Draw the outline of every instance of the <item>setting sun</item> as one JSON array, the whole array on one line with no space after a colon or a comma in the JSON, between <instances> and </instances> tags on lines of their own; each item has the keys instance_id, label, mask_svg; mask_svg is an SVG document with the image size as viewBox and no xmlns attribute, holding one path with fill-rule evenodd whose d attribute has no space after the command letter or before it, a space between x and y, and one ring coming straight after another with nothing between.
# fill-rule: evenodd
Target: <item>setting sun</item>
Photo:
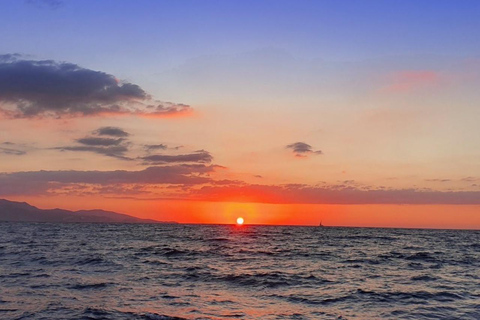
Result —
<instances>
[{"instance_id":1,"label":"setting sun","mask_svg":"<svg viewBox=\"0 0 480 320\"><path fill-rule=\"evenodd\" d=\"M244 221L245 220L241 217L238 217L236 221L237 223L237 225L243 225Z\"/></svg>"}]
</instances>

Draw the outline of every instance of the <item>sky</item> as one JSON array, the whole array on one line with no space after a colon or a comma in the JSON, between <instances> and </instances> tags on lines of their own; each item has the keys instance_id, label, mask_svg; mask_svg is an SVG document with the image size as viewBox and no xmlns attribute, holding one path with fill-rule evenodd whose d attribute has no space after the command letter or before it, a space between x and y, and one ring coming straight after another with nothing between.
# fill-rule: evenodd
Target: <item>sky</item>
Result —
<instances>
[{"instance_id":1,"label":"sky","mask_svg":"<svg viewBox=\"0 0 480 320\"><path fill-rule=\"evenodd\" d=\"M476 1L168 1L120 1L0 0L0 198L27 202L41 208L89 209L100 208L158 220L186 223L233 223L240 215L250 224L327 225L352 226L480 229L480 37L480 2Z\"/></svg>"}]
</instances>

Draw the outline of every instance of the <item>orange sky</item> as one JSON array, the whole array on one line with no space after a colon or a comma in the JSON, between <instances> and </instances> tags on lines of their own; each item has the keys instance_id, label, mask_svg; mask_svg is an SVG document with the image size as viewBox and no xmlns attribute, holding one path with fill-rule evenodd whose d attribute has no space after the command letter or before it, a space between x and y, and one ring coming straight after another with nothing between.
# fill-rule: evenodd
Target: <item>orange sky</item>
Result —
<instances>
[{"instance_id":1,"label":"orange sky","mask_svg":"<svg viewBox=\"0 0 480 320\"><path fill-rule=\"evenodd\" d=\"M307 204L271 204L226 202L186 201L160 200L152 201L137 201L126 199L119 199L111 200L100 197L92 197L88 199L75 197L57 197L54 202L60 207L73 210L101 208L131 215L142 218L184 223L233 224L238 217L243 217L246 224L289 225L307 225L315 226L321 223L327 226L389 227L414 228L467 229L480 229L480 205L329 205ZM26 201L43 209L51 209L52 198L46 197L42 198L21 196L8 198L15 201Z\"/></svg>"}]
</instances>

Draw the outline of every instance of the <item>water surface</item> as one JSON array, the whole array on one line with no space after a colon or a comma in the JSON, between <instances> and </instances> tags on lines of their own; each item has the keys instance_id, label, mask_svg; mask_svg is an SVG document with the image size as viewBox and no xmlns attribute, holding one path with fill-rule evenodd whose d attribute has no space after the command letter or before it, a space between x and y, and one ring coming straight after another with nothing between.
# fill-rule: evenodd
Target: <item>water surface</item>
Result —
<instances>
[{"instance_id":1,"label":"water surface","mask_svg":"<svg viewBox=\"0 0 480 320\"><path fill-rule=\"evenodd\" d=\"M185 319L480 319L480 231L471 231L292 227L264 226L168 225L91 224L48 224L0 223L0 319L174 319L178 317Z\"/></svg>"}]
</instances>

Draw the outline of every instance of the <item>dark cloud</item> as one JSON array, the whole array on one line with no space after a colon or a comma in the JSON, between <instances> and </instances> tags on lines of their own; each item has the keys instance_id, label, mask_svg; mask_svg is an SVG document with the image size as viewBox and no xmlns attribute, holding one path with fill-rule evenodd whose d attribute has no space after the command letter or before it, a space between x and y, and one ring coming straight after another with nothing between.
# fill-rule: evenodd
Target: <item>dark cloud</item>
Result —
<instances>
[{"instance_id":1,"label":"dark cloud","mask_svg":"<svg viewBox=\"0 0 480 320\"><path fill-rule=\"evenodd\" d=\"M126 156L125 153L128 152L128 147L123 145L103 147L99 146L90 146L86 145L84 146L71 146L57 147L56 149L63 151L71 151L92 152L98 154L123 160L134 160Z\"/></svg>"},{"instance_id":2,"label":"dark cloud","mask_svg":"<svg viewBox=\"0 0 480 320\"><path fill-rule=\"evenodd\" d=\"M306 143L302 142L296 142L286 146L287 149L291 149L295 155L295 156L300 157L305 157L309 154L322 154L324 153L320 150L314 151L312 150L312 146Z\"/></svg>"},{"instance_id":3,"label":"dark cloud","mask_svg":"<svg viewBox=\"0 0 480 320\"><path fill-rule=\"evenodd\" d=\"M134 160L126 156L126 154L129 150L130 142L125 138L110 138L100 137L97 135L118 136L124 136L129 134L120 128L110 127L102 127L92 132L93 136L89 136L75 140L79 145L64 146L55 148L56 149L64 151L69 151L92 152L98 154L125 160Z\"/></svg>"},{"instance_id":4,"label":"dark cloud","mask_svg":"<svg viewBox=\"0 0 480 320\"><path fill-rule=\"evenodd\" d=\"M174 166L159 166L151 167L138 171L117 170L113 171L77 171L73 170L63 171L37 171L6 173L0 173L0 195L29 194L43 194L53 190L68 186L76 185L81 186L82 184L104 186L132 185L136 184L147 185L158 185L169 184L190 186L208 183L213 181L206 175L216 170L217 166L193 165L176 165Z\"/></svg>"},{"instance_id":5,"label":"dark cloud","mask_svg":"<svg viewBox=\"0 0 480 320\"><path fill-rule=\"evenodd\" d=\"M102 136L122 137L126 137L129 136L129 133L120 128L107 126L108 127L102 127L93 132L95 133L94 134Z\"/></svg>"},{"instance_id":6,"label":"dark cloud","mask_svg":"<svg viewBox=\"0 0 480 320\"><path fill-rule=\"evenodd\" d=\"M439 204L456 205L480 205L480 191L443 191L412 189L395 189L338 185L315 186L300 184L274 185L248 184L242 181L224 180L214 180L210 175L217 170L219 166L200 164L182 165L156 166L137 171L118 170L112 171L39 171L4 173L0 173L0 195L14 195L43 194L63 192L75 193L81 191L84 195L88 192L111 192L125 195L146 194L162 196L168 191L170 197L175 197L175 191L178 198L192 200L215 201L237 201L284 204L406 204L416 205L423 204L435 205Z\"/></svg>"},{"instance_id":7,"label":"dark cloud","mask_svg":"<svg viewBox=\"0 0 480 320\"><path fill-rule=\"evenodd\" d=\"M26 153L26 151L20 150L9 148L0 147L0 152L1 154L14 155L25 155Z\"/></svg>"},{"instance_id":8,"label":"dark cloud","mask_svg":"<svg viewBox=\"0 0 480 320\"><path fill-rule=\"evenodd\" d=\"M388 189L382 188L362 189L355 187L343 187L333 186L317 187L306 185L293 184L289 185L262 185L216 186L205 186L191 195L195 198L210 201L240 201L270 203L285 204L398 204L421 204L480 205L480 192L476 191L427 191L415 189Z\"/></svg>"},{"instance_id":9,"label":"dark cloud","mask_svg":"<svg viewBox=\"0 0 480 320\"><path fill-rule=\"evenodd\" d=\"M7 141L0 144L0 154L15 155L19 156L21 155L25 155L27 152L25 146L26 145L20 145L10 142Z\"/></svg>"},{"instance_id":10,"label":"dark cloud","mask_svg":"<svg viewBox=\"0 0 480 320\"><path fill-rule=\"evenodd\" d=\"M83 138L75 140L79 143L90 146L116 146L120 144L126 140L122 138L116 139L111 138L93 137L86 137L84 138Z\"/></svg>"},{"instance_id":11,"label":"dark cloud","mask_svg":"<svg viewBox=\"0 0 480 320\"><path fill-rule=\"evenodd\" d=\"M204 150L199 150L193 153L177 155L151 155L140 158L148 163L154 164L173 163L195 162L198 163L210 163L213 159L212 155L208 152Z\"/></svg>"},{"instance_id":12,"label":"dark cloud","mask_svg":"<svg viewBox=\"0 0 480 320\"><path fill-rule=\"evenodd\" d=\"M104 114L129 114L142 116L165 117L186 113L191 109L188 105L156 102L152 105L150 96L138 85L117 80L114 76L103 72L87 69L71 63L57 62L50 60L37 61L31 60L21 60L19 55L15 54L0 55L0 111L6 116L20 118L46 116L64 117L97 115Z\"/></svg>"},{"instance_id":13,"label":"dark cloud","mask_svg":"<svg viewBox=\"0 0 480 320\"><path fill-rule=\"evenodd\" d=\"M90 152L123 160L135 160L126 154L136 145L128 139L129 134L121 128L115 127L102 127L93 131L89 135L82 138L75 139L73 145L61 146L53 149L64 151ZM204 164L209 163L213 160L212 154L204 150L198 150L192 153L177 155L165 155L151 154L149 153L158 150L167 150L168 146L164 144L152 144L143 146L147 152L147 156L136 158L145 164L154 165L172 163L200 163Z\"/></svg>"},{"instance_id":14,"label":"dark cloud","mask_svg":"<svg viewBox=\"0 0 480 320\"><path fill-rule=\"evenodd\" d=\"M0 54L0 63L8 63L13 62L21 58L22 56L23 55L16 53L12 53L14 54Z\"/></svg>"},{"instance_id":15,"label":"dark cloud","mask_svg":"<svg viewBox=\"0 0 480 320\"><path fill-rule=\"evenodd\" d=\"M169 147L167 145L163 144L155 144L151 145L146 145L144 146L147 151L149 152L157 150L165 150Z\"/></svg>"}]
</instances>

